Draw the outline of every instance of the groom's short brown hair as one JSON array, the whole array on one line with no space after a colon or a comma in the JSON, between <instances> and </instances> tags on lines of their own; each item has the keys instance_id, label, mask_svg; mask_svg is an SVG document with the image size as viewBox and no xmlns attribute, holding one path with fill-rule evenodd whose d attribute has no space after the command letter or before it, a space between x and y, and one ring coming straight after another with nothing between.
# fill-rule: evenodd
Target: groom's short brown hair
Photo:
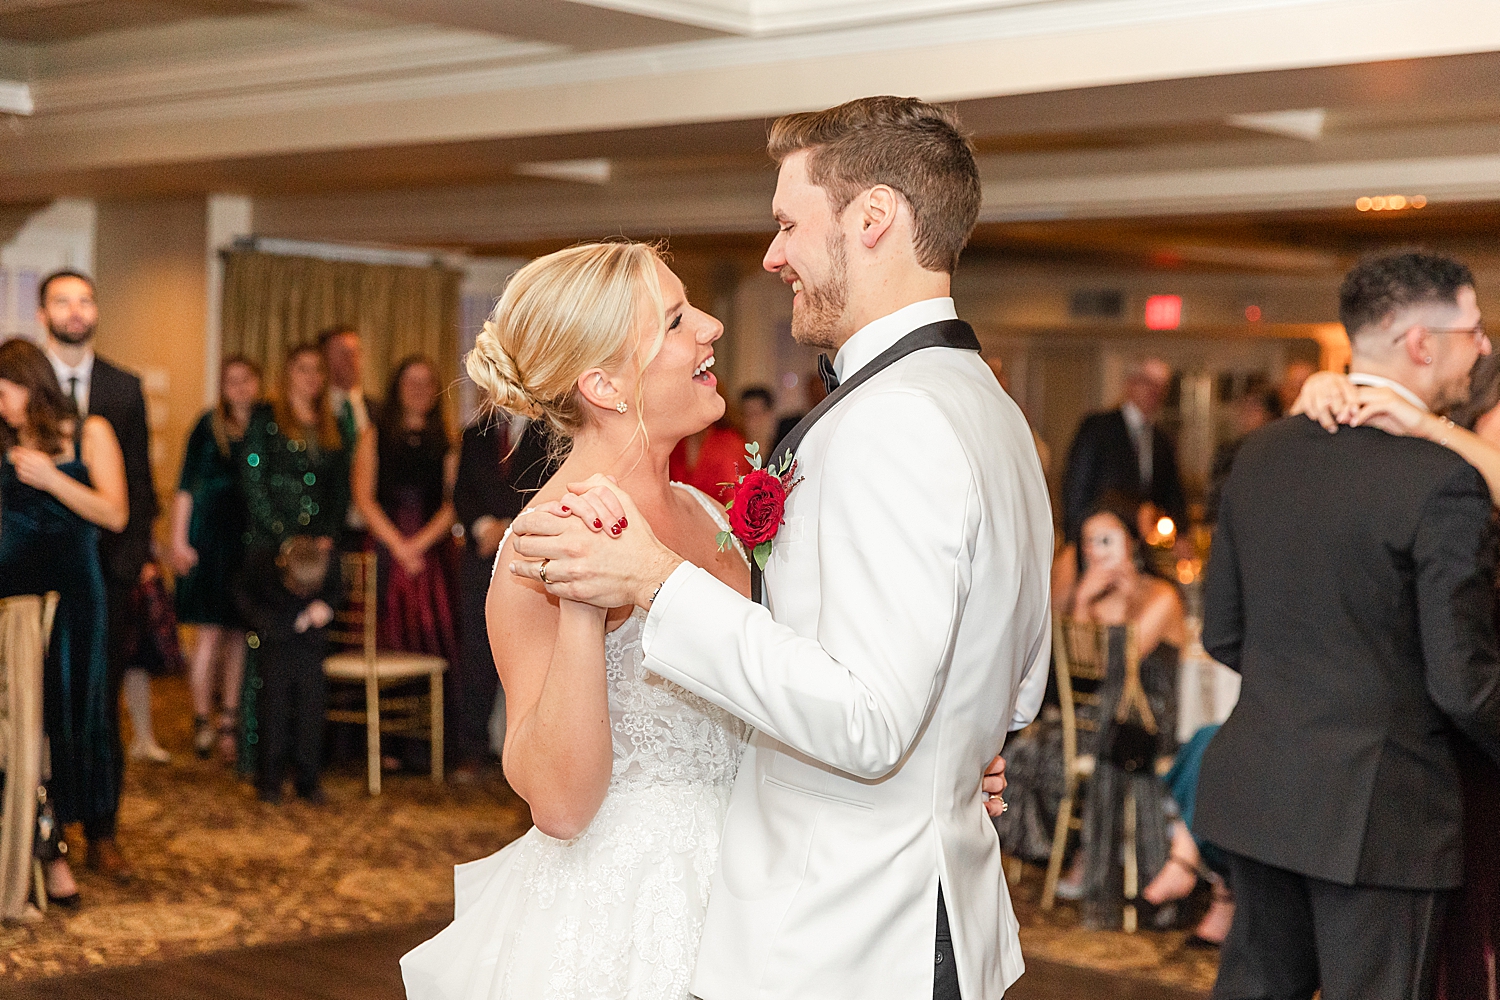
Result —
<instances>
[{"instance_id":1,"label":"groom's short brown hair","mask_svg":"<svg viewBox=\"0 0 1500 1000\"><path fill-rule=\"evenodd\" d=\"M878 96L858 99L827 110L787 115L775 120L769 135L768 153L778 163L796 151L809 150L808 171L810 181L826 190L835 213L842 212L860 192L882 183L898 191L910 205L914 219L914 244L918 263L928 270L952 273L977 219L982 193L972 145L951 111L913 98Z\"/></svg>"}]
</instances>

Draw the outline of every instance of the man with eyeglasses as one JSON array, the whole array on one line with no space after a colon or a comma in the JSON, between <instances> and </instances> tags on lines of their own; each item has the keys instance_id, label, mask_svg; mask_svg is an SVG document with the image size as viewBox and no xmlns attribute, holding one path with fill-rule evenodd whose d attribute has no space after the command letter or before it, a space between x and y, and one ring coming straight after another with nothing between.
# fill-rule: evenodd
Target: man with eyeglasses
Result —
<instances>
[{"instance_id":1,"label":"man with eyeglasses","mask_svg":"<svg viewBox=\"0 0 1500 1000\"><path fill-rule=\"evenodd\" d=\"M1246 438L1226 484L1206 580L1203 643L1209 654L1242 674L1240 702L1204 754L1194 832L1227 853L1236 908L1213 995L1220 1000L1311 997L1320 988L1324 1000L1430 996L1446 898L1463 880L1461 794L1452 741L1455 729L1500 762L1500 653L1497 648L1490 492L1477 471L1447 447L1363 425L1328 431L1305 416L1273 422ZM1468 398L1470 368L1489 349L1468 267L1448 257L1410 249L1364 260L1345 277L1339 311L1352 345L1351 382L1387 387L1420 408L1440 411Z\"/></svg>"}]
</instances>

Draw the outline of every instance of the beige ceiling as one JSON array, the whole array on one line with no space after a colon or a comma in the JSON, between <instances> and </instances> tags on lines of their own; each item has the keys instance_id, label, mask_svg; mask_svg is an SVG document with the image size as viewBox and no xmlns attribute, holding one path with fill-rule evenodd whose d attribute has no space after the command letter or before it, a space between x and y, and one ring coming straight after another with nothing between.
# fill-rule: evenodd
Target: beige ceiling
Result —
<instances>
[{"instance_id":1,"label":"beige ceiling","mask_svg":"<svg viewBox=\"0 0 1500 1000\"><path fill-rule=\"evenodd\" d=\"M0 39L22 43L55 43L118 30L145 28L192 20L284 12L299 6L290 0L0 0Z\"/></svg>"}]
</instances>

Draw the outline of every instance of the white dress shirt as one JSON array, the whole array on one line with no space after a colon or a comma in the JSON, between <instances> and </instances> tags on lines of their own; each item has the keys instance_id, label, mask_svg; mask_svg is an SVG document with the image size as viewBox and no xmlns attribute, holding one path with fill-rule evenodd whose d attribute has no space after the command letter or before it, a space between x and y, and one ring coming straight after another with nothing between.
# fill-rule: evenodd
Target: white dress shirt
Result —
<instances>
[{"instance_id":1,"label":"white dress shirt","mask_svg":"<svg viewBox=\"0 0 1500 1000\"><path fill-rule=\"evenodd\" d=\"M86 347L83 358L76 366L69 366L49 349L46 353L65 395L71 394L75 396L80 414L87 415L89 410L91 380L95 359L95 353L91 347ZM76 379L76 387L70 387L70 381Z\"/></svg>"},{"instance_id":2,"label":"white dress shirt","mask_svg":"<svg viewBox=\"0 0 1500 1000\"><path fill-rule=\"evenodd\" d=\"M1350 382L1355 385L1388 388L1424 412L1430 412L1430 407L1415 393L1405 386L1391 379L1377 375L1359 372L1351 372L1348 377Z\"/></svg>"},{"instance_id":3,"label":"white dress shirt","mask_svg":"<svg viewBox=\"0 0 1500 1000\"><path fill-rule=\"evenodd\" d=\"M832 364L841 384L863 367L908 334L922 327L943 321L958 319L952 297L941 297L916 302L867 324L846 341L837 354Z\"/></svg>"}]
</instances>

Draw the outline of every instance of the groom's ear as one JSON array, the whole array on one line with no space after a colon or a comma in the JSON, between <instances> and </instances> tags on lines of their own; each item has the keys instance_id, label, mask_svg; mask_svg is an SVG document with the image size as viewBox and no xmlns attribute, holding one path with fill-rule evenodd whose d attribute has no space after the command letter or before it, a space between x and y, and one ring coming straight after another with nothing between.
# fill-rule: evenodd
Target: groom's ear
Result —
<instances>
[{"instance_id":1,"label":"groom's ear","mask_svg":"<svg viewBox=\"0 0 1500 1000\"><path fill-rule=\"evenodd\" d=\"M889 185L879 184L858 195L854 203L860 214L860 242L868 249L873 249L897 221L901 205L901 196Z\"/></svg>"}]
</instances>

